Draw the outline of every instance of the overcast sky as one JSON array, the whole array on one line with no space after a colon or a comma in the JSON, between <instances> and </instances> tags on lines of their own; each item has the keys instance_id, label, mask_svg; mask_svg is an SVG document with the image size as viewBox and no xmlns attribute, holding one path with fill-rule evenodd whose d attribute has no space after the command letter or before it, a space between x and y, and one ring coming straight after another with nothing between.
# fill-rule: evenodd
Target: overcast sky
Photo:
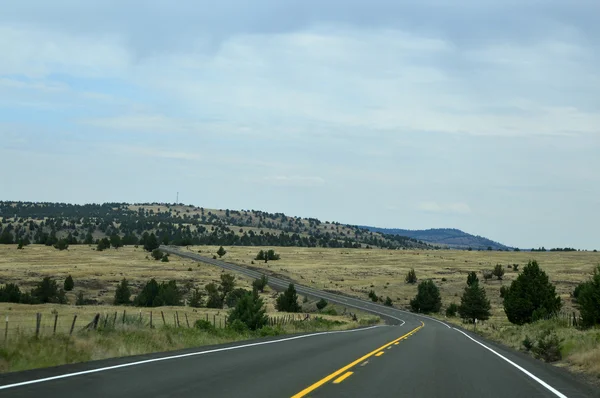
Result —
<instances>
[{"instance_id":1,"label":"overcast sky","mask_svg":"<svg viewBox=\"0 0 600 398\"><path fill-rule=\"evenodd\" d=\"M255 209L357 224L415 229L454 227L514 246L600 248L600 3L596 0L414 0L300 0L156 1L6 0L0 14L0 200L58 201L76 203L113 201L140 202L174 202L178 190L181 202L212 208Z\"/></svg>"}]
</instances>

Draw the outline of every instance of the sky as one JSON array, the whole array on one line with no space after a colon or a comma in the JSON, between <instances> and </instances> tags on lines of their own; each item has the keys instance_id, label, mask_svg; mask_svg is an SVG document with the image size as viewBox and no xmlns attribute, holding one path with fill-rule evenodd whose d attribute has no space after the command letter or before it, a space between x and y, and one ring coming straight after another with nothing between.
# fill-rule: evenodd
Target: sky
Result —
<instances>
[{"instance_id":1,"label":"sky","mask_svg":"<svg viewBox=\"0 0 600 398\"><path fill-rule=\"evenodd\" d=\"M352 224L413 229L457 228L520 248L551 247L600 248L600 3L596 0L428 0L410 1L388 0L290 0L152 1L8 0L0 15L0 200L55 201L74 203L125 202L175 202L178 193L180 202L209 208L254 209Z\"/></svg>"}]
</instances>

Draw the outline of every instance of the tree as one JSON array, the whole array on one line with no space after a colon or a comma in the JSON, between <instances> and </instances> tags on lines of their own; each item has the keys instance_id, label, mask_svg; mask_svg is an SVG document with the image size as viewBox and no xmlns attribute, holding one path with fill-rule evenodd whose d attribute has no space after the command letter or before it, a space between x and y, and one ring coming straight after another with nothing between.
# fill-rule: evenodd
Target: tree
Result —
<instances>
[{"instance_id":1,"label":"tree","mask_svg":"<svg viewBox=\"0 0 600 398\"><path fill-rule=\"evenodd\" d=\"M222 246L218 249L217 254L220 257L218 258L222 258L227 252L223 247L224 246Z\"/></svg>"},{"instance_id":2,"label":"tree","mask_svg":"<svg viewBox=\"0 0 600 398\"><path fill-rule=\"evenodd\" d=\"M321 310L325 308L328 304L328 303L325 299L321 298L317 303L316 306L318 310Z\"/></svg>"},{"instance_id":3,"label":"tree","mask_svg":"<svg viewBox=\"0 0 600 398\"><path fill-rule=\"evenodd\" d=\"M410 301L410 305L413 312L426 313L439 312L441 305L441 299L438 287L434 283L432 280L427 280L419 283L417 295Z\"/></svg>"},{"instance_id":4,"label":"tree","mask_svg":"<svg viewBox=\"0 0 600 398\"><path fill-rule=\"evenodd\" d=\"M416 273L414 269L411 269L407 274L405 280L406 283L413 284L417 283L417 278Z\"/></svg>"},{"instance_id":5,"label":"tree","mask_svg":"<svg viewBox=\"0 0 600 398\"><path fill-rule=\"evenodd\" d=\"M8 229L5 229L0 235L0 244L13 244L14 242L14 238L13 236Z\"/></svg>"},{"instance_id":6,"label":"tree","mask_svg":"<svg viewBox=\"0 0 600 398\"><path fill-rule=\"evenodd\" d=\"M528 263L524 268L521 274L512 282L505 295L503 302L505 312L510 322L516 324L520 325L534 321L549 316L555 315L560 309L562 305L560 297L556 295L555 286L550 283L548 277L545 272L541 270L536 260L534 260Z\"/></svg>"},{"instance_id":7,"label":"tree","mask_svg":"<svg viewBox=\"0 0 600 398\"><path fill-rule=\"evenodd\" d=\"M267 325L268 319L266 315L266 310L263 301L256 292L248 292L240 298L233 309L230 313L228 318L229 324L233 324L237 321L242 322L249 330L257 330Z\"/></svg>"},{"instance_id":8,"label":"tree","mask_svg":"<svg viewBox=\"0 0 600 398\"><path fill-rule=\"evenodd\" d=\"M69 243L67 239L60 239L54 246L54 248L60 250L58 251L62 251L68 249L69 245Z\"/></svg>"},{"instance_id":9,"label":"tree","mask_svg":"<svg viewBox=\"0 0 600 398\"><path fill-rule=\"evenodd\" d=\"M120 236L117 234L113 234L112 236L111 234L110 240L111 246L116 249L117 249L123 246L122 240Z\"/></svg>"},{"instance_id":10,"label":"tree","mask_svg":"<svg viewBox=\"0 0 600 398\"><path fill-rule=\"evenodd\" d=\"M176 281L172 280L168 282L163 282L159 285L155 279L153 278L146 284L140 293L136 298L134 302L135 306L146 307L171 306L177 306L181 304L181 299L182 295L180 289L176 286Z\"/></svg>"},{"instance_id":11,"label":"tree","mask_svg":"<svg viewBox=\"0 0 600 398\"><path fill-rule=\"evenodd\" d=\"M194 308L198 308L202 306L203 296L199 289L195 288L192 292L192 294L189 301L189 306Z\"/></svg>"},{"instance_id":12,"label":"tree","mask_svg":"<svg viewBox=\"0 0 600 398\"><path fill-rule=\"evenodd\" d=\"M503 267L501 264L497 264L492 272L493 275L497 277L498 280L502 280L502 278L505 272Z\"/></svg>"},{"instance_id":13,"label":"tree","mask_svg":"<svg viewBox=\"0 0 600 398\"><path fill-rule=\"evenodd\" d=\"M158 298L159 287L158 283L153 277L143 288L141 292L137 295L134 301L134 305L140 307L153 307L154 302L157 296Z\"/></svg>"},{"instance_id":14,"label":"tree","mask_svg":"<svg viewBox=\"0 0 600 398\"><path fill-rule=\"evenodd\" d=\"M84 296L83 291L79 291L76 296L76 305L81 306L86 304L86 301Z\"/></svg>"},{"instance_id":15,"label":"tree","mask_svg":"<svg viewBox=\"0 0 600 398\"><path fill-rule=\"evenodd\" d=\"M155 260L157 261L162 259L164 255L164 253L159 249L154 249L151 254L154 259Z\"/></svg>"},{"instance_id":16,"label":"tree","mask_svg":"<svg viewBox=\"0 0 600 398\"><path fill-rule=\"evenodd\" d=\"M21 302L21 298L22 294L18 285L11 283L7 283L4 287L0 287L0 302L18 303Z\"/></svg>"},{"instance_id":17,"label":"tree","mask_svg":"<svg viewBox=\"0 0 600 398\"><path fill-rule=\"evenodd\" d=\"M208 283L205 287L207 294L207 301L206 306L209 308L223 308L223 299L216 284L214 283Z\"/></svg>"},{"instance_id":18,"label":"tree","mask_svg":"<svg viewBox=\"0 0 600 398\"><path fill-rule=\"evenodd\" d=\"M284 293L279 295L276 301L276 310L284 312L301 312L301 307L298 303L298 297L295 289L294 284L290 283L288 287L284 292Z\"/></svg>"},{"instance_id":19,"label":"tree","mask_svg":"<svg viewBox=\"0 0 600 398\"><path fill-rule=\"evenodd\" d=\"M228 273L223 273L220 275L221 283L219 290L220 290L222 295L222 299L224 300L227 295L234 290L235 286L235 277L232 275Z\"/></svg>"},{"instance_id":20,"label":"tree","mask_svg":"<svg viewBox=\"0 0 600 398\"><path fill-rule=\"evenodd\" d=\"M474 284L479 283L479 280L476 272L472 271L473 272L469 272L467 279L467 285L470 286Z\"/></svg>"},{"instance_id":21,"label":"tree","mask_svg":"<svg viewBox=\"0 0 600 398\"><path fill-rule=\"evenodd\" d=\"M491 307L490 302L487 298L486 293L484 288L479 286L479 283L474 283L466 287L461 298L461 303L458 309L458 312L462 319L469 320L470 323L475 323L475 319L480 320L489 320Z\"/></svg>"},{"instance_id":22,"label":"tree","mask_svg":"<svg viewBox=\"0 0 600 398\"><path fill-rule=\"evenodd\" d=\"M160 245L154 233L152 233L145 239L144 244L144 250L151 252L156 249L158 249Z\"/></svg>"},{"instance_id":23,"label":"tree","mask_svg":"<svg viewBox=\"0 0 600 398\"><path fill-rule=\"evenodd\" d=\"M59 290L57 282L49 277L44 277L42 281L37 283L36 287L32 290L32 295L35 299L37 301L41 303L51 303L66 304L67 302L65 294L63 289Z\"/></svg>"},{"instance_id":24,"label":"tree","mask_svg":"<svg viewBox=\"0 0 600 398\"><path fill-rule=\"evenodd\" d=\"M267 276L263 274L260 279L258 279L254 280L252 285L254 289L258 290L260 292L264 292L264 290L268 283L268 278Z\"/></svg>"},{"instance_id":25,"label":"tree","mask_svg":"<svg viewBox=\"0 0 600 398\"><path fill-rule=\"evenodd\" d=\"M110 248L110 243L109 239L105 237L98 242L96 250L98 251L102 251Z\"/></svg>"},{"instance_id":26,"label":"tree","mask_svg":"<svg viewBox=\"0 0 600 398\"><path fill-rule=\"evenodd\" d=\"M131 293L127 279L123 279L117 287L115 294L114 301L114 305L127 305L131 303Z\"/></svg>"},{"instance_id":27,"label":"tree","mask_svg":"<svg viewBox=\"0 0 600 398\"><path fill-rule=\"evenodd\" d=\"M598 265L591 279L579 285L575 290L573 295L576 299L577 308L579 308L582 319L582 326L589 327L600 324L600 265Z\"/></svg>"},{"instance_id":28,"label":"tree","mask_svg":"<svg viewBox=\"0 0 600 398\"><path fill-rule=\"evenodd\" d=\"M63 286L65 291L72 291L74 287L74 283L73 279L71 275L68 275L64 282L64 286Z\"/></svg>"},{"instance_id":29,"label":"tree","mask_svg":"<svg viewBox=\"0 0 600 398\"><path fill-rule=\"evenodd\" d=\"M249 291L245 289L241 288L237 288L228 293L226 297L225 298L225 304L230 308L232 308L236 306L240 299L246 295Z\"/></svg>"},{"instance_id":30,"label":"tree","mask_svg":"<svg viewBox=\"0 0 600 398\"><path fill-rule=\"evenodd\" d=\"M384 305L387 306L391 307L393 306L393 302L391 298L388 296L387 296L384 302Z\"/></svg>"},{"instance_id":31,"label":"tree","mask_svg":"<svg viewBox=\"0 0 600 398\"><path fill-rule=\"evenodd\" d=\"M377 302L378 301L378 297L374 291L375 290L370 290L368 294L368 296L373 302Z\"/></svg>"},{"instance_id":32,"label":"tree","mask_svg":"<svg viewBox=\"0 0 600 398\"><path fill-rule=\"evenodd\" d=\"M89 245L93 244L94 242L92 234L88 232L85 237L83 243Z\"/></svg>"},{"instance_id":33,"label":"tree","mask_svg":"<svg viewBox=\"0 0 600 398\"><path fill-rule=\"evenodd\" d=\"M265 252L262 250L260 250L255 258L255 260L261 261L265 260Z\"/></svg>"},{"instance_id":34,"label":"tree","mask_svg":"<svg viewBox=\"0 0 600 398\"><path fill-rule=\"evenodd\" d=\"M446 309L446 316L448 317L452 317L456 316L459 306L455 303L451 303Z\"/></svg>"}]
</instances>

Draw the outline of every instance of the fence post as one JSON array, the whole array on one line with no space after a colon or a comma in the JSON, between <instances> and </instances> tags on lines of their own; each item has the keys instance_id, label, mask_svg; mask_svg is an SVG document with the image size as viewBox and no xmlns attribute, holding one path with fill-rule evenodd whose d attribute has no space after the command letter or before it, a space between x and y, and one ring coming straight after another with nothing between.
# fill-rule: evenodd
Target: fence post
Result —
<instances>
[{"instance_id":1,"label":"fence post","mask_svg":"<svg viewBox=\"0 0 600 398\"><path fill-rule=\"evenodd\" d=\"M40 337L39 336L39 332L41 324L41 319L42 315L41 313L37 313L36 316L36 338Z\"/></svg>"},{"instance_id":2,"label":"fence post","mask_svg":"<svg viewBox=\"0 0 600 398\"><path fill-rule=\"evenodd\" d=\"M150 311L150 327L152 330L153 326L153 318L152 311Z\"/></svg>"},{"instance_id":3,"label":"fence post","mask_svg":"<svg viewBox=\"0 0 600 398\"><path fill-rule=\"evenodd\" d=\"M174 327L177 327L177 324L175 312L173 315L174 321Z\"/></svg>"},{"instance_id":4,"label":"fence post","mask_svg":"<svg viewBox=\"0 0 600 398\"><path fill-rule=\"evenodd\" d=\"M208 317L208 313L205 314L206 318L207 323L209 318Z\"/></svg>"},{"instance_id":5,"label":"fence post","mask_svg":"<svg viewBox=\"0 0 600 398\"><path fill-rule=\"evenodd\" d=\"M219 328L222 328L222 319L220 316L219 321Z\"/></svg>"},{"instance_id":6,"label":"fence post","mask_svg":"<svg viewBox=\"0 0 600 398\"><path fill-rule=\"evenodd\" d=\"M178 311L176 311L176 317L177 323L177 327L180 327L179 317L178 315Z\"/></svg>"},{"instance_id":7,"label":"fence post","mask_svg":"<svg viewBox=\"0 0 600 398\"><path fill-rule=\"evenodd\" d=\"M71 336L73 332L77 317L77 315L75 314L73 319L72 324L71 326L69 335Z\"/></svg>"},{"instance_id":8,"label":"fence post","mask_svg":"<svg viewBox=\"0 0 600 398\"><path fill-rule=\"evenodd\" d=\"M115 312L113 322L113 327L116 327L116 321L118 314L116 310Z\"/></svg>"},{"instance_id":9,"label":"fence post","mask_svg":"<svg viewBox=\"0 0 600 398\"><path fill-rule=\"evenodd\" d=\"M92 326L95 331L97 328L98 323L101 315L99 314L101 313L97 313L94 318L92 322L93 322L93 326Z\"/></svg>"},{"instance_id":10,"label":"fence post","mask_svg":"<svg viewBox=\"0 0 600 398\"><path fill-rule=\"evenodd\" d=\"M10 316L6 315L5 322L5 331L4 338L5 342L7 341L8 329L9 321L9 317Z\"/></svg>"},{"instance_id":11,"label":"fence post","mask_svg":"<svg viewBox=\"0 0 600 398\"><path fill-rule=\"evenodd\" d=\"M142 321L142 312L140 308L139 315L139 320L141 324Z\"/></svg>"},{"instance_id":12,"label":"fence post","mask_svg":"<svg viewBox=\"0 0 600 398\"><path fill-rule=\"evenodd\" d=\"M187 313L184 313L186 321L187 327L190 328L190 326L188 318Z\"/></svg>"},{"instance_id":13,"label":"fence post","mask_svg":"<svg viewBox=\"0 0 600 398\"><path fill-rule=\"evenodd\" d=\"M227 327L227 318L224 319L224 325L226 329Z\"/></svg>"},{"instance_id":14,"label":"fence post","mask_svg":"<svg viewBox=\"0 0 600 398\"><path fill-rule=\"evenodd\" d=\"M216 316L217 315L213 314L213 327L216 327Z\"/></svg>"},{"instance_id":15,"label":"fence post","mask_svg":"<svg viewBox=\"0 0 600 398\"><path fill-rule=\"evenodd\" d=\"M106 329L108 321L108 315L109 314L105 313L105 318L103 328Z\"/></svg>"},{"instance_id":16,"label":"fence post","mask_svg":"<svg viewBox=\"0 0 600 398\"><path fill-rule=\"evenodd\" d=\"M126 312L126 310L123 311L122 324L126 323L125 322Z\"/></svg>"},{"instance_id":17,"label":"fence post","mask_svg":"<svg viewBox=\"0 0 600 398\"><path fill-rule=\"evenodd\" d=\"M166 327L166 323L163 311L161 311L162 321L163 319L163 323Z\"/></svg>"},{"instance_id":18,"label":"fence post","mask_svg":"<svg viewBox=\"0 0 600 398\"><path fill-rule=\"evenodd\" d=\"M58 317L58 313L55 313L54 323L53 328L53 332L54 336L56 334L57 322Z\"/></svg>"}]
</instances>

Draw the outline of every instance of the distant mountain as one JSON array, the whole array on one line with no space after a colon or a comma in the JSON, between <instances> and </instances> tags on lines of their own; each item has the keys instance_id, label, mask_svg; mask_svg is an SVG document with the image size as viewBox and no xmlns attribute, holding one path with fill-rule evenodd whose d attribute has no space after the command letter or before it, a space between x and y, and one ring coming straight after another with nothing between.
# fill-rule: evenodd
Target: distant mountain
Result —
<instances>
[{"instance_id":1,"label":"distant mountain","mask_svg":"<svg viewBox=\"0 0 600 398\"><path fill-rule=\"evenodd\" d=\"M462 249L466 249L470 247L475 250L482 249L486 250L489 246L494 250L503 249L503 250L511 248L497 242L491 240L484 237L472 235L457 229L442 228L438 229L417 230L395 229L381 228L365 226L360 226L371 231L384 234L397 235L408 237L431 244L442 245L451 248Z\"/></svg>"}]
</instances>

